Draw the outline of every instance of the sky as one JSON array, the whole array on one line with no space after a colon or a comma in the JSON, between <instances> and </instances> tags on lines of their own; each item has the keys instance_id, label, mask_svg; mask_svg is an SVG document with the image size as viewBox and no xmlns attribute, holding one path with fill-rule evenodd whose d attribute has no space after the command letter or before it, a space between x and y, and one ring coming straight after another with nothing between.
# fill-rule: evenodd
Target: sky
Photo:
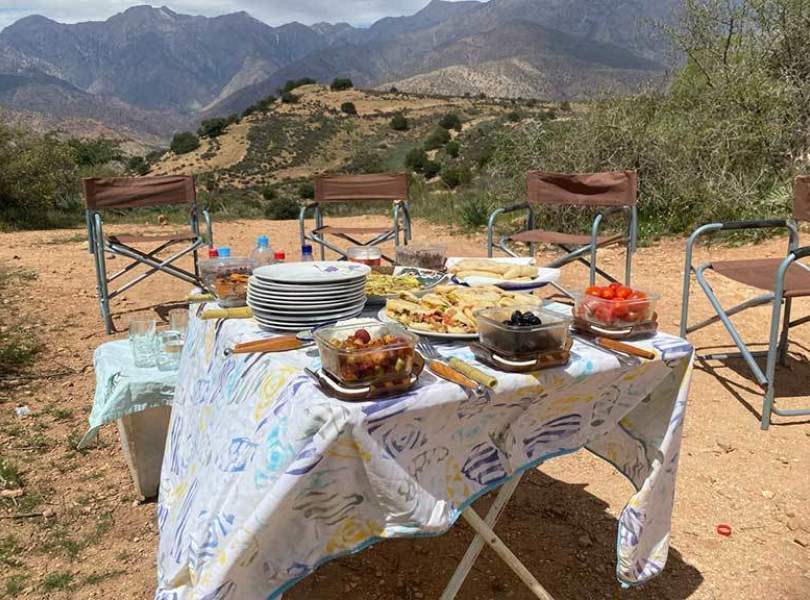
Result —
<instances>
[{"instance_id":1,"label":"sky","mask_svg":"<svg viewBox=\"0 0 810 600\"><path fill-rule=\"evenodd\" d=\"M176 0L170 1L153 0L152 4L156 6L165 4L177 13L212 16L245 10L253 16L274 26L294 21L310 24L321 21L336 22L345 21L357 26L366 26L383 17L414 14L430 0ZM131 6L149 3L144 1L112 0L0 0L0 29L25 16L39 14L61 22L69 23L91 20L102 20Z\"/></svg>"}]
</instances>

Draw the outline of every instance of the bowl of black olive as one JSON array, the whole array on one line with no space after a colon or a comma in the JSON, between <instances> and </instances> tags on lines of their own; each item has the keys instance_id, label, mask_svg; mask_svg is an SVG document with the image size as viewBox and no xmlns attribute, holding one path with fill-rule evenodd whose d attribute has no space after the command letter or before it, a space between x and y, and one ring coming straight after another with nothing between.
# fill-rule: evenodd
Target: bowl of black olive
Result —
<instances>
[{"instance_id":1,"label":"bowl of black olive","mask_svg":"<svg viewBox=\"0 0 810 600\"><path fill-rule=\"evenodd\" d=\"M479 310L475 314L481 344L493 351L504 356L518 356L537 355L562 349L567 344L571 319L557 313L533 306L519 306L515 307L496 307Z\"/></svg>"}]
</instances>

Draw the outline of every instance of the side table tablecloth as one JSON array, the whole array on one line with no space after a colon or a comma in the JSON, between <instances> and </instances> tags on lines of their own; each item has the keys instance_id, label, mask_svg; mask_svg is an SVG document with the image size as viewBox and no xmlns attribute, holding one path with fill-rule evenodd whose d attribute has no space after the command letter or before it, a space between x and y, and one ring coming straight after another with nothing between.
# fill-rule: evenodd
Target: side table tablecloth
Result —
<instances>
[{"instance_id":1,"label":"side table tablecloth","mask_svg":"<svg viewBox=\"0 0 810 600\"><path fill-rule=\"evenodd\" d=\"M100 427L129 415L154 407L171 405L175 390L178 375L177 371L162 371L156 368L140 368L135 366L128 340L118 340L102 344L95 350L93 362L96 376L96 386L92 411L89 417L89 428L78 445L79 449L86 447L95 438Z\"/></svg>"}]
</instances>

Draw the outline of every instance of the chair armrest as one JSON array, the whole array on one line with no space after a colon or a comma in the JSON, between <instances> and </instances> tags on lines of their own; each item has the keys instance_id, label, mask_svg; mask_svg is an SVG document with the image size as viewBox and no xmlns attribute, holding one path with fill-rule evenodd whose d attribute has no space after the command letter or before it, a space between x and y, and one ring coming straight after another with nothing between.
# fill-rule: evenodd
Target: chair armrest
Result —
<instances>
[{"instance_id":1,"label":"chair armrest","mask_svg":"<svg viewBox=\"0 0 810 600\"><path fill-rule=\"evenodd\" d=\"M794 258L796 260L810 256L810 246L804 246L806 247L797 248L791 251L790 253Z\"/></svg>"},{"instance_id":2,"label":"chair armrest","mask_svg":"<svg viewBox=\"0 0 810 600\"><path fill-rule=\"evenodd\" d=\"M687 252L691 254L691 250L698 238L704 235L720 231L746 230L753 229L784 228L788 230L791 238L791 248L793 248L798 241L798 230L796 224L790 220L782 219L771 219L769 220L748 220L742 221L710 223L699 227L692 232L687 242Z\"/></svg>"},{"instance_id":3,"label":"chair armrest","mask_svg":"<svg viewBox=\"0 0 810 600\"><path fill-rule=\"evenodd\" d=\"M489 218L488 225L490 229L494 228L495 223L497 219L500 215L521 210L530 209L529 203L522 203L504 207L498 208L489 214Z\"/></svg>"}]
</instances>

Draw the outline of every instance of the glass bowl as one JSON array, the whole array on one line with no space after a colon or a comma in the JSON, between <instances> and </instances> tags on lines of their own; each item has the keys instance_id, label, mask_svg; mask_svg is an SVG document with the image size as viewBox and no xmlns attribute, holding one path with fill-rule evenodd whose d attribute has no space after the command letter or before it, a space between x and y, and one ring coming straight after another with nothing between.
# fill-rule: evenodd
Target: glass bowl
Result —
<instances>
[{"instance_id":1,"label":"glass bowl","mask_svg":"<svg viewBox=\"0 0 810 600\"><path fill-rule=\"evenodd\" d=\"M574 293L575 304L573 314L575 319L579 319L587 323L608 329L625 329L654 320L656 312L657 302L660 296L641 290L633 290L641 297L632 297L625 299L607 299L584 293Z\"/></svg>"},{"instance_id":2,"label":"glass bowl","mask_svg":"<svg viewBox=\"0 0 810 600\"><path fill-rule=\"evenodd\" d=\"M323 369L345 386L363 386L408 378L412 372L415 349L418 337L397 324L360 324L326 326L316 329L314 335L320 354Z\"/></svg>"},{"instance_id":3,"label":"glass bowl","mask_svg":"<svg viewBox=\"0 0 810 600\"><path fill-rule=\"evenodd\" d=\"M231 307L246 306L248 280L254 268L254 262L251 258L231 257L222 257L200 262L200 273L206 288L216 296L221 307Z\"/></svg>"},{"instance_id":4,"label":"glass bowl","mask_svg":"<svg viewBox=\"0 0 810 600\"><path fill-rule=\"evenodd\" d=\"M504 356L522 356L535 355L562 350L567 345L572 318L535 306L524 305L509 307L496 307L479 310L475 314L481 344L493 351ZM507 323L515 311L534 314L542 324L515 326Z\"/></svg>"}]
</instances>

